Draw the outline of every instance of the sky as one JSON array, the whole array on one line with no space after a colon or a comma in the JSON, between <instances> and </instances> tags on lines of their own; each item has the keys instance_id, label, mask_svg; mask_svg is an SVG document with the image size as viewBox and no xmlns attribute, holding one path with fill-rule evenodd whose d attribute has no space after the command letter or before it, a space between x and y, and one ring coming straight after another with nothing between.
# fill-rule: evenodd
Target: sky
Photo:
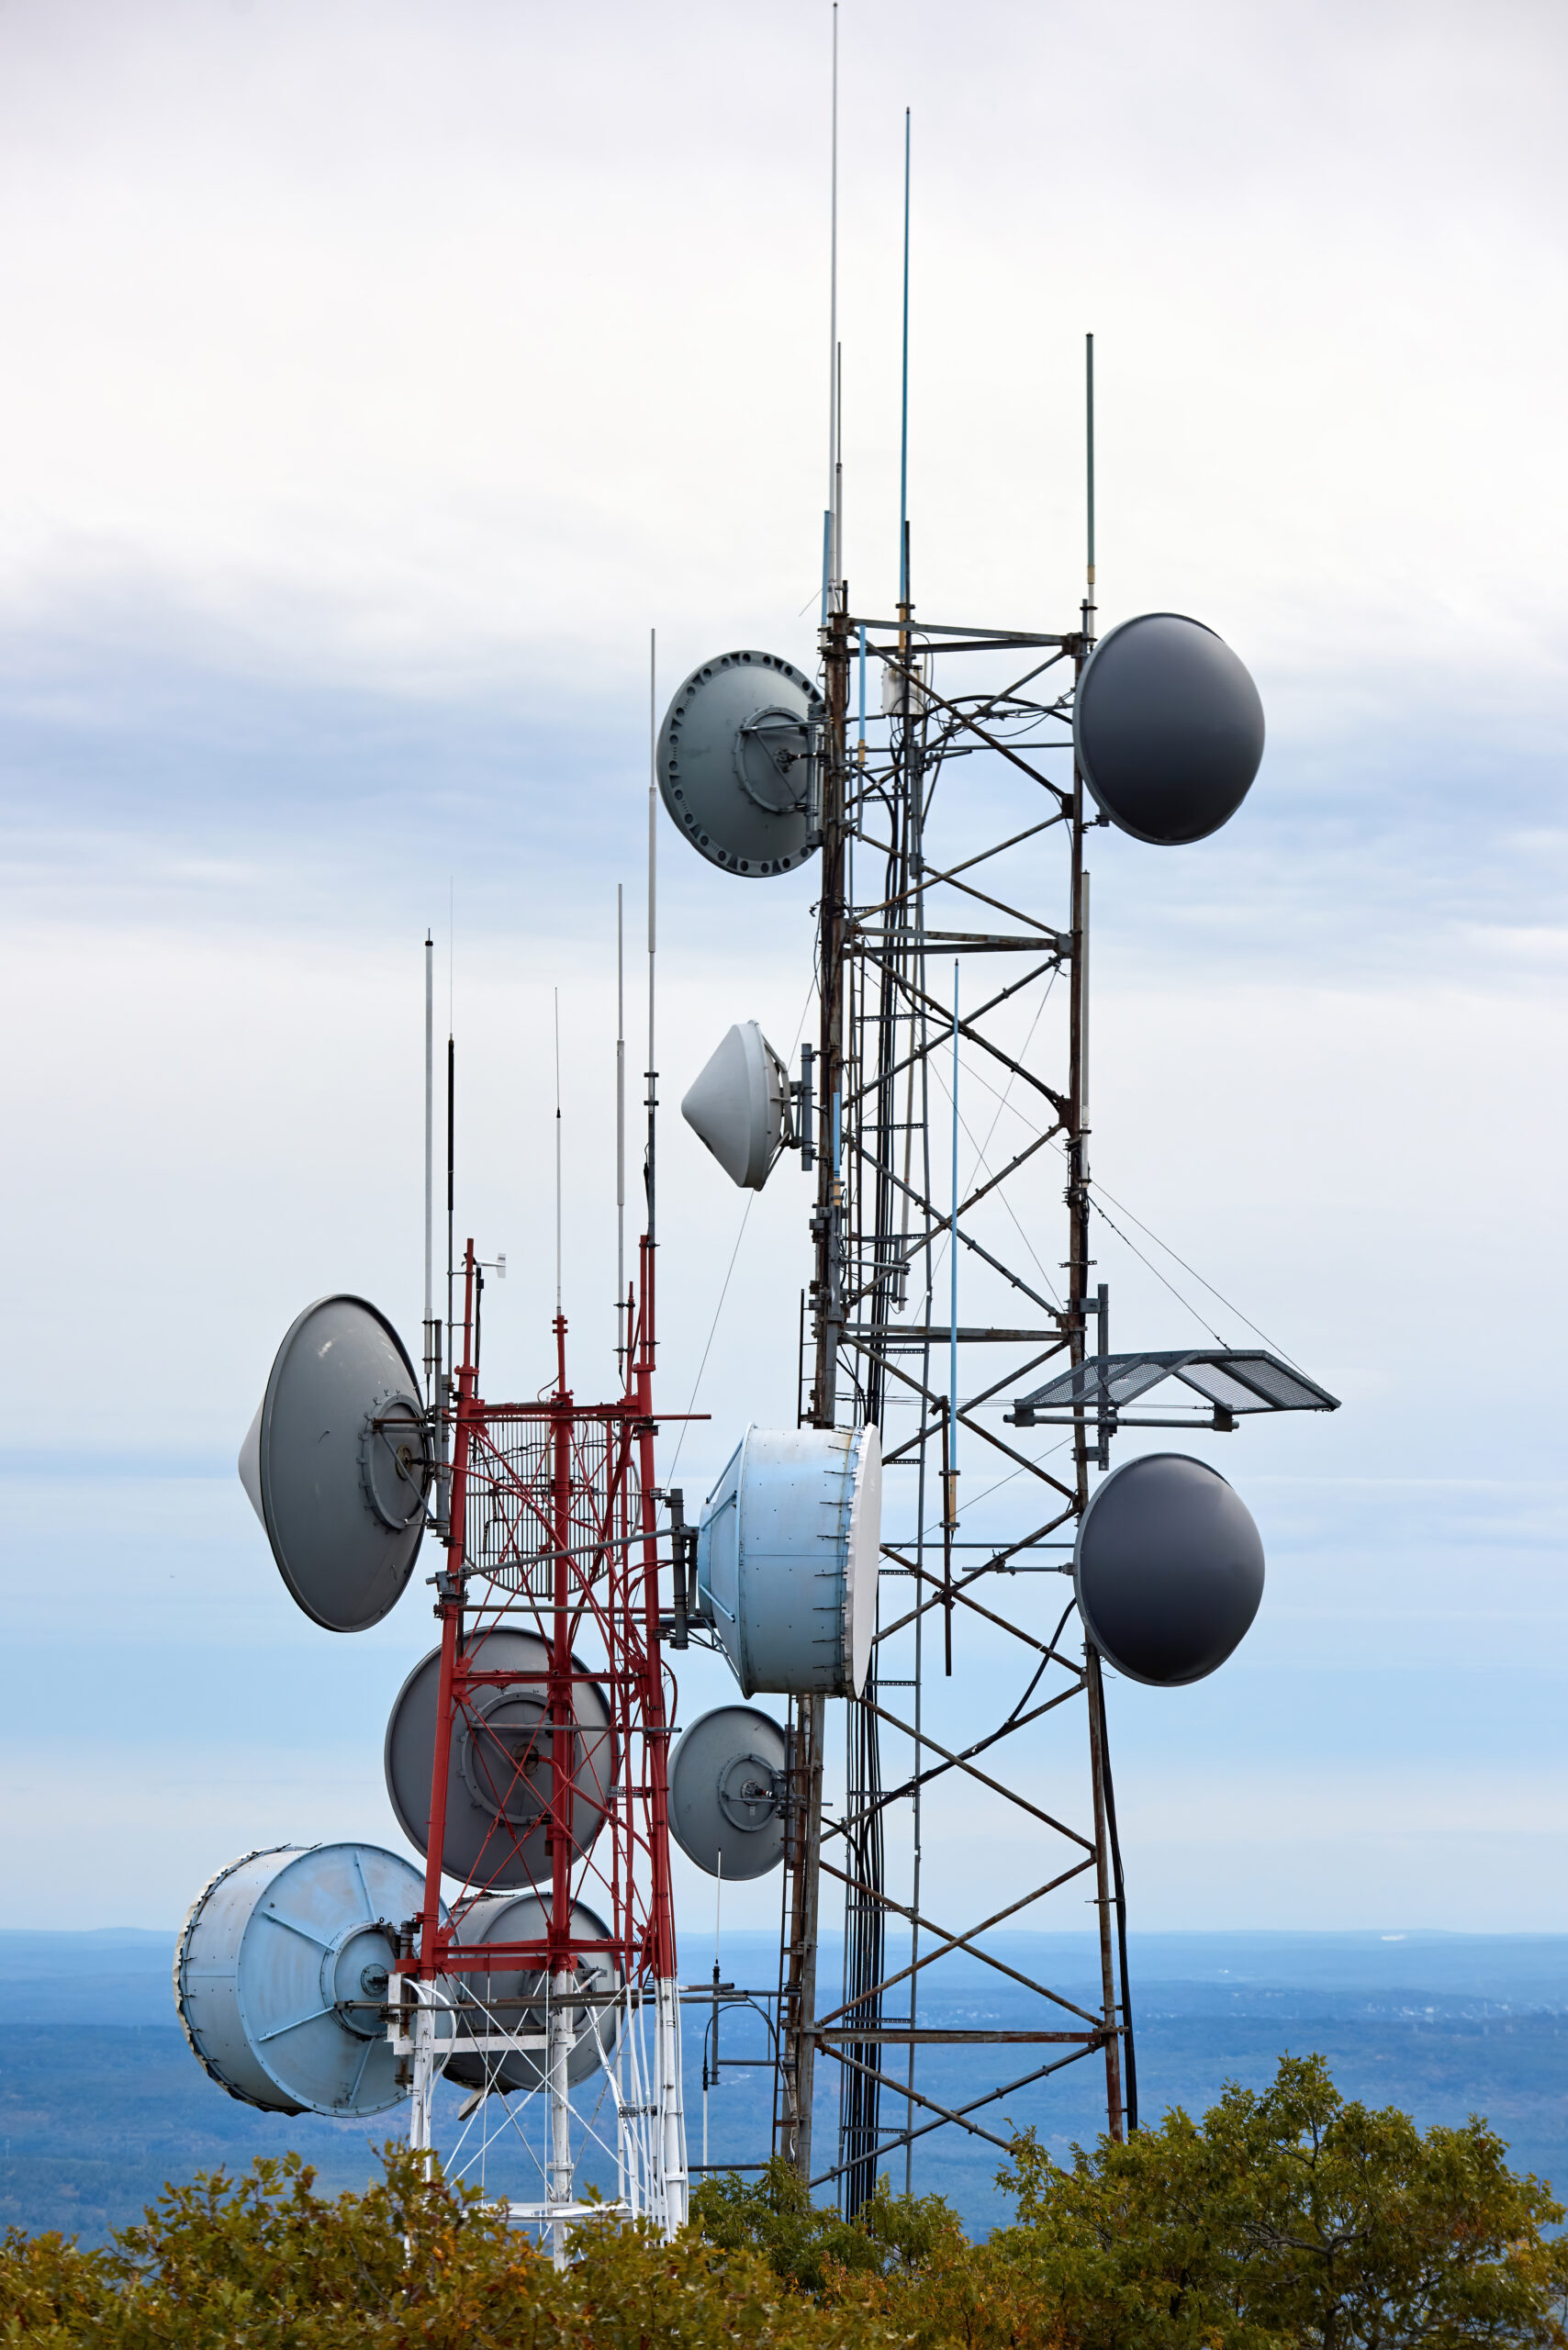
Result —
<instances>
[{"instance_id":1,"label":"sky","mask_svg":"<svg viewBox=\"0 0 1568 2350\"><path fill-rule=\"evenodd\" d=\"M386 1707L432 1635L421 1581L375 1632L334 1639L293 1611L232 1469L281 1334L315 1294L373 1295L415 1340L419 1313L425 931L458 1046L460 1219L510 1270L486 1305L498 1376L540 1384L553 1304L554 1016L560 1003L567 1309L586 1384L611 1374L616 885L625 885L630 1023L643 1020L650 630L656 709L699 659L748 643L811 666L826 460L829 12L823 6L244 5L0 0L0 688L6 1118L0 1881L6 1925L171 1925L211 1872L252 1845L348 1834L397 1842L379 1766ZM1233 825L1189 852L1094 837L1096 1175L1191 1268L1345 1401L1338 1416L1250 1429L1209 1448L1258 1516L1270 1561L1264 1610L1234 1662L1197 1689L1109 1695L1133 1919L1151 1928L1568 1929L1567 1488L1558 1424L1564 1004L1564 24L1545 6L970 6L843 0L839 48L846 566L854 601L886 610L896 579L900 196L906 106L913 135L910 503L915 597L927 617L1070 627L1083 567L1082 334L1096 334L1100 611L1189 610L1221 631L1257 676L1270 723L1263 773ZM756 1016L783 1049L809 1003L812 875L749 886L694 858L662 834L659 980L666 1409L698 1408L678 1472L700 1494L747 1422L790 1419L806 1201L788 1164L749 1213L672 1111L730 1020ZM953 1906L1006 1865L995 1823L938 1809L926 1863ZM1120 1333L1170 1346L1196 1333L1191 1308L1106 1241ZM684 1707L723 1698L722 1668L693 1659ZM707 1920L711 1888L683 1873L683 1916Z\"/></svg>"}]
</instances>

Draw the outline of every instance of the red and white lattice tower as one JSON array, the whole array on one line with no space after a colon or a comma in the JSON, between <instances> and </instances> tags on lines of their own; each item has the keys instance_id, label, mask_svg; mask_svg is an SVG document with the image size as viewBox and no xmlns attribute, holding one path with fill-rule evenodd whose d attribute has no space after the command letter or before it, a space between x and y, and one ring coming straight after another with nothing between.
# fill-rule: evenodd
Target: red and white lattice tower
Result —
<instances>
[{"instance_id":1,"label":"red and white lattice tower","mask_svg":"<svg viewBox=\"0 0 1568 2350\"><path fill-rule=\"evenodd\" d=\"M465 1256L461 1362L438 1390L436 1523L446 1542L446 1567L435 1580L441 1630L424 1898L393 1987L395 2043L409 2063L413 2092L410 2143L431 2146L434 2081L445 2066L481 2085L464 2114L483 2144L487 2087L545 2101L541 2196L510 2205L513 2220L548 2228L558 2258L570 2223L605 2207L582 2200L577 2176L586 2159L602 2175L614 2158L618 2208L671 2232L686 2221L688 2190L666 1806L667 1683L660 1649L657 1502L654 1481L654 1249L644 1237L624 1350L624 1391L612 1403L580 1404L567 1383L566 1318L556 1315L554 1386L535 1402L488 1404L479 1393L477 1319L483 1277L470 1240ZM454 1803L486 1823L476 1852L448 1837ZM672 1563L679 1596L684 1561L678 1532ZM443 1857L449 1884L462 1871L459 1890L442 1903ZM449 2169L474 2148L446 2149Z\"/></svg>"}]
</instances>

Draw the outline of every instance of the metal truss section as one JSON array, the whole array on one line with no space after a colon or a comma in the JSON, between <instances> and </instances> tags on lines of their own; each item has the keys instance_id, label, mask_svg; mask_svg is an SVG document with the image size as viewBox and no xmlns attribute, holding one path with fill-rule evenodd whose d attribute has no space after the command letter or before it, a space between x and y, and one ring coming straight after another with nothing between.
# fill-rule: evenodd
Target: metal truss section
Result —
<instances>
[{"instance_id":1,"label":"metal truss section","mask_svg":"<svg viewBox=\"0 0 1568 2350\"><path fill-rule=\"evenodd\" d=\"M1124 2129L1126 2018L1115 1965L1119 1919L1099 1669L1062 1581L1099 1447L1094 1402L1075 1397L1047 1444L1014 1436L1011 1404L1047 1365L1081 1366L1090 1314L1085 817L1071 742L1072 692L1092 642L1092 610L1063 634L855 618L835 588L823 635L825 723L821 780L817 1188L803 1420L879 1427L886 1476L879 1633L866 1692L848 1705L842 1796L824 1804L824 1707L802 1701L791 1708L796 1814L785 1873L775 2147L855 2210L895 2157L907 2182L915 2143L946 2128L1004 2146L1000 2102L1086 2056L1103 2062L1108 2128ZM953 1918L923 1871L923 1822L933 1801L969 1824L970 1847L1006 1852L1002 1882L1025 1887L986 1916ZM1086 1897L1098 1921L1093 1994L1071 1996L1015 1962L998 1932L1081 1924ZM955 2023L939 1994L956 1962L1000 1994L1001 2022ZM812 2094L818 2056L838 2075L837 2143L812 2145ZM924 2052L973 2049L966 2095L938 2094ZM841 1908L845 1955L840 1984L818 1983L815 1952Z\"/></svg>"},{"instance_id":2,"label":"metal truss section","mask_svg":"<svg viewBox=\"0 0 1568 2350\"><path fill-rule=\"evenodd\" d=\"M444 1389L438 1438L450 1477L444 1526L447 1568L436 1581L442 1636L424 1906L408 1936L393 1996L392 2042L414 2094L411 2143L431 2145L433 2081L443 2068L470 2087L456 2143L443 2150L448 2174L482 2179L493 2148L523 2149L538 2174L539 2195L511 2206L514 2221L548 2231L557 2260L584 2206L578 2190L585 2159L617 2180L612 2207L672 2232L687 2216L687 2177L666 1792L668 1704L660 1645L658 1530L652 1478L652 1250L644 1239L621 1397L606 1404L578 1404L567 1384L565 1318L555 1318L556 1382L540 1402L488 1404L479 1395L478 1312L483 1278L470 1242L465 1260L462 1363ZM487 1830L443 1913L440 1881L458 1874L447 1839L449 1796L465 1785Z\"/></svg>"}]
</instances>

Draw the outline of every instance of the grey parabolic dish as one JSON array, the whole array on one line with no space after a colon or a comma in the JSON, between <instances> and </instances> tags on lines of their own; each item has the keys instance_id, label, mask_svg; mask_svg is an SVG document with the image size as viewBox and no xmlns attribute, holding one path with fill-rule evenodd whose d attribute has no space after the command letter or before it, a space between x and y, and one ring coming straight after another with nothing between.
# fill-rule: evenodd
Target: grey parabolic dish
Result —
<instances>
[{"instance_id":1,"label":"grey parabolic dish","mask_svg":"<svg viewBox=\"0 0 1568 2350\"><path fill-rule=\"evenodd\" d=\"M442 1872L465 1884L509 1890L549 1885L551 1870L545 1849L547 1807L551 1798L554 1734L545 1719L548 1649L535 1634L501 1628L471 1641L467 1654L477 1668L537 1676L511 1684L482 1684L453 1727ZM412 1670L395 1702L385 1736L384 1764L389 1798L403 1831L421 1854L428 1847L440 1664L438 1649ZM597 1681L574 1682L572 1840L575 1858L588 1851L602 1827L616 1775L616 1746L606 1694Z\"/></svg>"},{"instance_id":2,"label":"grey parabolic dish","mask_svg":"<svg viewBox=\"0 0 1568 2350\"><path fill-rule=\"evenodd\" d=\"M456 2042L446 2066L447 2078L468 2087L531 2092L545 2085L543 2053L525 2049L502 2053L465 2053L462 2042L499 2029L532 2034L546 2030L548 1975L543 1969L520 1968L515 1962L503 1962L491 1973L461 1975L468 1998L460 1998ZM465 1945L542 1940L549 1930L549 1897L505 1895L476 1901L459 1922L454 1939ZM598 2070L615 2046L620 2019L616 2006L597 2003L573 2010L575 2043L567 2057L567 2083L576 2087ZM608 1953L580 1957L575 1976L580 1988L604 1994L616 1988L619 1971ZM600 1917L583 1903L572 1903L569 1928L575 1941L610 1941L610 1932ZM513 2004L537 1999L537 2008Z\"/></svg>"},{"instance_id":3,"label":"grey parabolic dish","mask_svg":"<svg viewBox=\"0 0 1568 2350\"><path fill-rule=\"evenodd\" d=\"M1075 750L1085 782L1100 809L1119 828L1148 844L1180 845L1199 841L1219 828L1236 812L1259 770L1264 745L1264 715L1256 686L1241 661L1213 631L1182 614L1151 613L1129 621L1110 631L1095 650L1077 688L1073 720Z\"/></svg>"},{"instance_id":4,"label":"grey parabolic dish","mask_svg":"<svg viewBox=\"0 0 1568 2350\"><path fill-rule=\"evenodd\" d=\"M669 1824L686 1855L709 1874L734 1882L757 1877L778 1865L784 1857L785 1824L777 1806L787 1758L785 1736L778 1722L758 1709L739 1704L713 1709L691 1724L676 1745L669 1770Z\"/></svg>"},{"instance_id":5,"label":"grey parabolic dish","mask_svg":"<svg viewBox=\"0 0 1568 2350\"><path fill-rule=\"evenodd\" d=\"M734 1024L682 1099L682 1116L736 1186L760 1192L783 1147L790 1118L790 1085L788 1070L755 1020Z\"/></svg>"},{"instance_id":6,"label":"grey parabolic dish","mask_svg":"<svg viewBox=\"0 0 1568 2350\"><path fill-rule=\"evenodd\" d=\"M341 1295L320 1299L299 1315L277 1351L261 1405L241 1451L240 1475L264 1527L282 1578L299 1606L320 1626L340 1632L363 1631L384 1618L406 1588L422 1539L429 1473L419 1381L395 1328L375 1307L357 1296Z\"/></svg>"},{"instance_id":7,"label":"grey parabolic dish","mask_svg":"<svg viewBox=\"0 0 1568 2350\"><path fill-rule=\"evenodd\" d=\"M812 682L782 657L745 648L701 665L681 684L666 712L657 744L656 769L661 797L674 822L699 853L723 869L748 878L765 878L795 869L808 856L809 728L821 724L825 706Z\"/></svg>"},{"instance_id":8,"label":"grey parabolic dish","mask_svg":"<svg viewBox=\"0 0 1568 2350\"><path fill-rule=\"evenodd\" d=\"M1075 1591L1085 1627L1098 1650L1118 1672L1150 1685L1173 1686L1197 1681L1228 1659L1256 1617L1264 1587L1264 1554L1256 1524L1239 1497L1217 1472L1186 1455L1153 1454L1128 1460L1096 1488L1081 1524L1074 1558Z\"/></svg>"}]
</instances>

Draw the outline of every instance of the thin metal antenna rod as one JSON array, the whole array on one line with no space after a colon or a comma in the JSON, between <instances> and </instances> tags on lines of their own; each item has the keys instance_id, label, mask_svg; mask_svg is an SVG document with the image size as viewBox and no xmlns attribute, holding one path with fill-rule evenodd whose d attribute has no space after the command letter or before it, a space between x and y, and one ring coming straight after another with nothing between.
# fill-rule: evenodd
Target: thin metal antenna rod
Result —
<instances>
[{"instance_id":1,"label":"thin metal antenna rod","mask_svg":"<svg viewBox=\"0 0 1568 2350\"><path fill-rule=\"evenodd\" d=\"M616 1147L617 1262L616 1320L618 1361L623 1360L625 1349L624 1316L626 1310L625 1247L625 1044L623 884L617 883L617 954L618 1016L616 1055Z\"/></svg>"},{"instance_id":2,"label":"thin metal antenna rod","mask_svg":"<svg viewBox=\"0 0 1568 2350\"><path fill-rule=\"evenodd\" d=\"M842 428L843 424L843 362L842 344L838 344L836 355L835 378L836 453L834 475L834 533L835 582L842 583L844 575Z\"/></svg>"},{"instance_id":3,"label":"thin metal antenna rod","mask_svg":"<svg viewBox=\"0 0 1568 2350\"><path fill-rule=\"evenodd\" d=\"M656 630L649 630L649 763L647 879L648 1024L646 1109L648 1121L645 1176L648 1242L653 1246L655 1233L655 1162L656 1120L655 1016L656 902Z\"/></svg>"},{"instance_id":4,"label":"thin metal antenna rod","mask_svg":"<svg viewBox=\"0 0 1568 2350\"><path fill-rule=\"evenodd\" d=\"M428 929L425 944L425 1038L424 1203L423 1320L427 1395L433 1401L434 1352L433 1329L433 935Z\"/></svg>"},{"instance_id":5,"label":"thin metal antenna rod","mask_svg":"<svg viewBox=\"0 0 1568 2350\"><path fill-rule=\"evenodd\" d=\"M909 617L908 498L909 325L910 275L911 114L906 106L905 131L903 236L900 487L899 605L901 620Z\"/></svg>"},{"instance_id":6,"label":"thin metal antenna rod","mask_svg":"<svg viewBox=\"0 0 1568 2350\"><path fill-rule=\"evenodd\" d=\"M1086 334L1086 500L1087 544L1085 616L1084 634L1092 635L1091 620L1096 606L1094 391L1093 336L1092 332Z\"/></svg>"},{"instance_id":7,"label":"thin metal antenna rod","mask_svg":"<svg viewBox=\"0 0 1568 2350\"><path fill-rule=\"evenodd\" d=\"M839 447L837 296L838 292L838 5L834 0L832 14L832 74L831 99L829 395L828 499L830 513L836 514L837 476L841 452ZM829 542L832 560L830 585L840 576L841 551L834 539Z\"/></svg>"},{"instance_id":8,"label":"thin metal antenna rod","mask_svg":"<svg viewBox=\"0 0 1568 2350\"><path fill-rule=\"evenodd\" d=\"M447 1091L447 1212L448 1217L446 1327L447 1362L455 1363L453 1343L454 1301L454 877L449 876L449 1026Z\"/></svg>"},{"instance_id":9,"label":"thin metal antenna rod","mask_svg":"<svg viewBox=\"0 0 1568 2350\"><path fill-rule=\"evenodd\" d=\"M447 1064L447 1217L448 1223L446 1323L448 1360L454 1360L452 1353L454 1294L454 1108L455 1058L454 1035L449 1033Z\"/></svg>"},{"instance_id":10,"label":"thin metal antenna rod","mask_svg":"<svg viewBox=\"0 0 1568 2350\"><path fill-rule=\"evenodd\" d=\"M556 1319L561 1319L563 1311L562 1187L562 1118L560 1072L559 994L558 987L554 990L554 1011L555 1083L555 1221Z\"/></svg>"}]
</instances>

